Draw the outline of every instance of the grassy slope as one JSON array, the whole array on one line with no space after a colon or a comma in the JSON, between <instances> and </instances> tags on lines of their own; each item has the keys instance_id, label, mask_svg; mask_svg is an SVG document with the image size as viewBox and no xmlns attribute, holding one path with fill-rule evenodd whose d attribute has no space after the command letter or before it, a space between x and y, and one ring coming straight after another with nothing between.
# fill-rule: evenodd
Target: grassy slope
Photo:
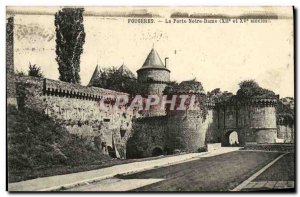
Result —
<instances>
[{"instance_id":1,"label":"grassy slope","mask_svg":"<svg viewBox=\"0 0 300 197\"><path fill-rule=\"evenodd\" d=\"M41 176L46 176L71 172L74 167L84 170L85 169L77 166L84 166L109 160L110 158L104 155L98 150L93 147L83 139L71 134L58 124L45 115L29 109L19 111L12 107L8 107L7 112L7 122L8 156L9 182L19 181L34 178Z\"/></svg>"},{"instance_id":2,"label":"grassy slope","mask_svg":"<svg viewBox=\"0 0 300 197\"><path fill-rule=\"evenodd\" d=\"M16 182L41 177L72 173L109 167L115 165L139 161L143 161L162 158L160 156L156 157L137 159L129 159L123 160L117 159L113 159L100 153L101 151L92 147L83 139L71 134L58 124L45 115L28 109L23 111L19 111L12 107L8 107L7 112L8 163L9 173L9 182Z\"/></svg>"}]
</instances>

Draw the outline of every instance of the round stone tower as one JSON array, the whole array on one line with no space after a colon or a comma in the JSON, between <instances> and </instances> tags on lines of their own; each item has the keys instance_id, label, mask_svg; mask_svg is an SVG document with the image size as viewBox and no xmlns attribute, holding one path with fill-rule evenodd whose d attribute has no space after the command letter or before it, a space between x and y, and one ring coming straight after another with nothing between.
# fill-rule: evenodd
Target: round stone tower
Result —
<instances>
[{"instance_id":1,"label":"round stone tower","mask_svg":"<svg viewBox=\"0 0 300 197\"><path fill-rule=\"evenodd\" d=\"M188 96L188 100L186 103L186 109L182 110L178 110L168 111L170 134L168 138L169 146L171 149L183 151L188 152L197 152L205 149L206 143L207 122L206 124L207 117L205 117L200 105L200 101L206 96L201 83L195 80L190 81L184 81L180 83L176 91L177 96L184 95ZM177 103L178 105L181 101L179 99ZM190 102L194 105L191 108ZM193 96L196 99L192 99Z\"/></svg>"},{"instance_id":2,"label":"round stone tower","mask_svg":"<svg viewBox=\"0 0 300 197\"><path fill-rule=\"evenodd\" d=\"M137 70L138 77L138 81L146 85L145 92L143 92L144 94L149 95L156 95L160 96L163 95L163 92L170 80L170 71L163 63L160 57L157 52L154 48L152 48L143 65L139 70Z\"/></svg>"},{"instance_id":3,"label":"round stone tower","mask_svg":"<svg viewBox=\"0 0 300 197\"><path fill-rule=\"evenodd\" d=\"M254 134L256 143L275 143L276 141L277 134L276 115L276 111L275 107L277 103L277 99L271 99L265 98L267 99L252 99L249 104L250 106L249 110L249 114L251 114L250 124L250 128L256 133Z\"/></svg>"}]
</instances>

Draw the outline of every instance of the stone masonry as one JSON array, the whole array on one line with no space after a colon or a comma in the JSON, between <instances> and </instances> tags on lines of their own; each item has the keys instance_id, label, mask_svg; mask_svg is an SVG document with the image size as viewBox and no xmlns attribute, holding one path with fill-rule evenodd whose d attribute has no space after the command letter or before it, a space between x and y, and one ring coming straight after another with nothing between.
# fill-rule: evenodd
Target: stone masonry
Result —
<instances>
[{"instance_id":1,"label":"stone masonry","mask_svg":"<svg viewBox=\"0 0 300 197\"><path fill-rule=\"evenodd\" d=\"M126 158L126 140L131 136L132 119L134 115L133 111L126 110L114 107L114 96L122 93L104 89L91 87L85 87L80 85L40 78L30 77L18 77L16 83L17 87L18 103L20 109L25 108L30 108L46 114L56 121L61 123L69 132L90 140L93 143L99 143L94 146L101 146L103 154L110 154L122 158ZM102 110L99 106L99 102L104 96L107 97L107 110Z\"/></svg>"}]
</instances>

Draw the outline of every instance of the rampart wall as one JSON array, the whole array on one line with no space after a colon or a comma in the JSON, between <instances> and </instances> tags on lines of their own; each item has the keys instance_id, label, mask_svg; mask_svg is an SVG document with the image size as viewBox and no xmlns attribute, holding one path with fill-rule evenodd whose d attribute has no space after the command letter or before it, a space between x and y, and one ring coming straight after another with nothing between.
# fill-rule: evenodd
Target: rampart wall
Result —
<instances>
[{"instance_id":1,"label":"rampart wall","mask_svg":"<svg viewBox=\"0 0 300 197\"><path fill-rule=\"evenodd\" d=\"M114 107L114 95L126 95L124 93L92 87L87 87L48 79L29 77L17 77L16 85L18 105L20 109L26 107L37 110L46 114L62 125L67 128L70 133L80 136L86 139L93 145L98 148L101 154L108 154L115 157L125 158L126 154L130 157L146 157L157 154L158 149L163 154L171 154L178 151L185 152L194 152L206 150L208 143L215 143L222 142L222 145L228 145L228 139L230 132L235 131L238 133L240 146L249 142L264 143L275 143L277 138L285 138L287 143L293 141L292 133L292 129L283 125L276 126L275 107L275 101L269 100L252 102L244 105L237 105L231 104L218 106L208 106L206 115L204 118L202 111L193 110L181 111L174 111L163 116L147 117L142 117L138 118L137 112ZM104 96L106 99L106 106L109 110L100 109L99 102Z\"/></svg>"},{"instance_id":2,"label":"rampart wall","mask_svg":"<svg viewBox=\"0 0 300 197\"><path fill-rule=\"evenodd\" d=\"M279 120L277 122L277 136L278 142L283 143L293 143L295 142L294 135L294 124L286 119L287 118L279 118Z\"/></svg>"},{"instance_id":3,"label":"rampart wall","mask_svg":"<svg viewBox=\"0 0 300 197\"><path fill-rule=\"evenodd\" d=\"M80 136L87 139L96 146L100 147L102 154L116 154L117 157L125 158L126 152L126 143L131 134L133 111L127 111L122 108L114 108L114 95L121 94L125 94L118 92L92 87L87 87L53 80L30 77L17 77L17 93L18 104L20 109L27 107L45 113L55 120L59 122L67 128L69 132ZM106 105L107 109L100 109L99 101L105 96L108 97Z\"/></svg>"},{"instance_id":4,"label":"rampart wall","mask_svg":"<svg viewBox=\"0 0 300 197\"><path fill-rule=\"evenodd\" d=\"M205 151L207 143L213 143L218 141L219 135L216 128L215 119L215 111L210 108L205 118L202 116L200 111L179 111L163 116L138 118L134 121L133 128L133 135L128 145L128 157L142 157L155 156L154 149L161 149L162 154L172 154L178 152L194 152Z\"/></svg>"}]
</instances>

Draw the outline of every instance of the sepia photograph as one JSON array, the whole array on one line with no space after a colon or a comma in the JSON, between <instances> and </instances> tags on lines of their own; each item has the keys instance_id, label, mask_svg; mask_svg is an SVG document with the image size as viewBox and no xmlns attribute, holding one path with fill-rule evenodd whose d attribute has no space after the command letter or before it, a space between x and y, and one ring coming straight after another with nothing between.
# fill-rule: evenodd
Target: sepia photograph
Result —
<instances>
[{"instance_id":1,"label":"sepia photograph","mask_svg":"<svg viewBox=\"0 0 300 197\"><path fill-rule=\"evenodd\" d=\"M18 192L128 192L132 193L177 192L220 192L224 193L277 192L296 193L296 163L295 54L295 8L291 6L181 6L6 6L6 155L7 191L11 193Z\"/></svg>"}]
</instances>

